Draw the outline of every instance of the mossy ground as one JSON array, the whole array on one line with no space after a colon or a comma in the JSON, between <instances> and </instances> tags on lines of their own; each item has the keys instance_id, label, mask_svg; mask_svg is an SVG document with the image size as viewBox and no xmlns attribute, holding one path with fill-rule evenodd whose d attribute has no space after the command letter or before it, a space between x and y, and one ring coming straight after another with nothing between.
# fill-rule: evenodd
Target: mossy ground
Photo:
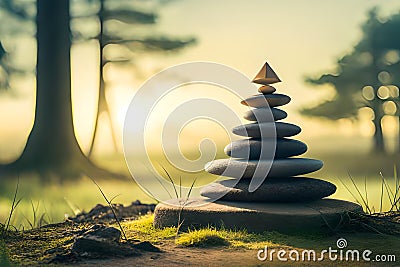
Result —
<instances>
[{"instance_id":1,"label":"mossy ground","mask_svg":"<svg viewBox=\"0 0 400 267\"><path fill-rule=\"evenodd\" d=\"M62 223L47 227L24 231L9 231L2 237L5 244L4 252L9 261L19 266L31 266L40 265L46 263L58 253L62 253L71 247L74 236L74 232L84 229L87 225L81 225L66 223Z\"/></svg>"},{"instance_id":2,"label":"mossy ground","mask_svg":"<svg viewBox=\"0 0 400 267\"><path fill-rule=\"evenodd\" d=\"M203 247L218 245L249 249L259 249L266 246L273 247L288 247L310 249L323 249L336 246L336 240L341 237L346 238L351 247L363 249L375 249L375 251L395 251L400 257L400 236L385 235L367 232L362 232L350 230L336 234L316 234L308 235L304 234L292 235L288 235L275 232L249 233L243 230L236 231L224 229L216 229L212 227L191 230L177 234L177 229L172 227L161 229L155 229L152 224L153 220L153 215L146 215L134 221L123 224L127 229L127 235L133 238L143 240L147 240L156 244L161 242L170 241L179 246L192 247L190 246Z\"/></svg>"},{"instance_id":3,"label":"mossy ground","mask_svg":"<svg viewBox=\"0 0 400 267\"><path fill-rule=\"evenodd\" d=\"M295 248L300 250L307 249L321 250L330 247L336 248L336 242L338 238L345 238L348 243L348 248L361 250L368 249L381 254L393 254L400 258L400 237L363 232L344 232L339 235L287 235L274 232L266 232L258 234L244 231L232 231L224 229L207 228L178 233L175 227L157 229L153 228L153 215L145 215L136 220L122 221L122 226L128 238L143 241L149 241L162 249L166 247L185 247L189 250L193 247L208 249L216 246L248 250L257 250L265 247L289 249ZM46 263L58 253L65 253L71 246L75 235L85 229L89 228L91 224L79 224L67 222L22 232L8 232L2 235L0 242L0 266L7 266L8 259L12 264L28 266L40 266ZM109 224L117 228L116 224Z\"/></svg>"}]
</instances>

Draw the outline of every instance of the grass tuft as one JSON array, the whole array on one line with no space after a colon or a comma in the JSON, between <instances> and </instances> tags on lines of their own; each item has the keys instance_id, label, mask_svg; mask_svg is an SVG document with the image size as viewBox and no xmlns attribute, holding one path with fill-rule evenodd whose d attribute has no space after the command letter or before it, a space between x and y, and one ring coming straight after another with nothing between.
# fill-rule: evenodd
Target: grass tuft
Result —
<instances>
[{"instance_id":1,"label":"grass tuft","mask_svg":"<svg viewBox=\"0 0 400 267\"><path fill-rule=\"evenodd\" d=\"M19 175L18 178L15 191L14 194L12 203L8 218L5 224L5 231L9 230L12 217L15 210L21 201L22 200L21 198L17 200L17 198L19 187Z\"/></svg>"},{"instance_id":2,"label":"grass tuft","mask_svg":"<svg viewBox=\"0 0 400 267\"><path fill-rule=\"evenodd\" d=\"M367 184L366 177L364 180L364 196L358 186L355 182L353 178L349 172L348 174L351 182L356 192L356 194L339 178L340 181L353 198L355 202L362 206L364 210L368 215L379 214L383 214L389 212L400 212L400 191L399 178L397 174L396 166L394 166L394 172L393 170L394 178L394 188L392 189L387 180L380 171L380 174L381 187L379 207L379 212L376 212L374 206L372 206L368 198ZM387 211L383 210L383 204L385 196L388 199L390 208Z\"/></svg>"},{"instance_id":3,"label":"grass tuft","mask_svg":"<svg viewBox=\"0 0 400 267\"><path fill-rule=\"evenodd\" d=\"M379 212L376 212L374 207L372 206L368 200L367 182L364 179L364 187L365 195L364 197L350 174L349 175L351 181L361 201L359 201L355 194L350 189L346 184L341 181L347 190L353 197L355 201L363 207L365 214L349 213L350 221L358 230L359 226L363 228L376 233L381 234L400 235L400 189L396 166L394 166L393 174L394 180L394 188L392 189L384 175L380 172L381 188L379 206ZM383 210L384 199L385 195L389 202L390 206L389 210Z\"/></svg>"}]
</instances>

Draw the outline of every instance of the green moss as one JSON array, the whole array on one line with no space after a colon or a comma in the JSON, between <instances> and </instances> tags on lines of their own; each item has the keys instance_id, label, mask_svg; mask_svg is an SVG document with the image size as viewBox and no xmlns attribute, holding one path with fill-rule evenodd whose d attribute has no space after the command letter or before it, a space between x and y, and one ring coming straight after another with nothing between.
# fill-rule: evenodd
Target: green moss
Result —
<instances>
[{"instance_id":1,"label":"green moss","mask_svg":"<svg viewBox=\"0 0 400 267\"><path fill-rule=\"evenodd\" d=\"M122 222L122 226L126 232L127 238L130 239L137 239L143 241L149 241L153 243L156 243L162 240L175 238L177 230L176 227L168 227L161 229L156 229L153 225L154 215L144 215L137 219L137 220Z\"/></svg>"},{"instance_id":2,"label":"green moss","mask_svg":"<svg viewBox=\"0 0 400 267\"><path fill-rule=\"evenodd\" d=\"M5 237L6 248L8 253L10 262L19 266L41 266L49 261L58 253L63 254L68 251L72 243L74 236L74 231L84 228L86 225L76 225L72 226L65 223L59 225L26 231L20 232L15 232Z\"/></svg>"},{"instance_id":3,"label":"green moss","mask_svg":"<svg viewBox=\"0 0 400 267\"><path fill-rule=\"evenodd\" d=\"M10 262L7 249L4 241L2 237L1 236L0 243L0 266L2 266L6 267L11 266L11 262Z\"/></svg>"},{"instance_id":4,"label":"green moss","mask_svg":"<svg viewBox=\"0 0 400 267\"><path fill-rule=\"evenodd\" d=\"M153 243L157 243L163 241L176 239L175 244L182 246L195 246L206 247L210 245L229 245L235 247L241 247L251 249L263 247L266 245L271 246L279 246L283 245L287 246L295 243L299 244L308 242L316 238L303 238L300 236L297 237L284 235L276 232L266 232L261 234L249 233L247 231L241 230L234 231L232 230L209 228L195 230L191 230L186 233L180 233L177 237L177 231L176 227L168 227L161 229L156 229L153 225L154 215L144 215L135 220L122 222L122 226L126 233L128 239L137 239L143 241L149 241Z\"/></svg>"},{"instance_id":5,"label":"green moss","mask_svg":"<svg viewBox=\"0 0 400 267\"><path fill-rule=\"evenodd\" d=\"M191 231L182 234L176 239L175 243L182 246L208 247L217 246L226 246L230 244L228 240L224 236L224 231L218 231L212 228L207 228L203 229Z\"/></svg>"},{"instance_id":6,"label":"green moss","mask_svg":"<svg viewBox=\"0 0 400 267\"><path fill-rule=\"evenodd\" d=\"M206 247L216 245L229 245L233 247L239 247L249 249L261 248L265 246L273 247L278 246L287 245L293 237L291 237L274 232L266 232L261 234L249 233L244 230L235 230L217 229L211 227L203 229L190 230L186 233L180 234L176 240L176 245L187 246L193 246Z\"/></svg>"}]
</instances>

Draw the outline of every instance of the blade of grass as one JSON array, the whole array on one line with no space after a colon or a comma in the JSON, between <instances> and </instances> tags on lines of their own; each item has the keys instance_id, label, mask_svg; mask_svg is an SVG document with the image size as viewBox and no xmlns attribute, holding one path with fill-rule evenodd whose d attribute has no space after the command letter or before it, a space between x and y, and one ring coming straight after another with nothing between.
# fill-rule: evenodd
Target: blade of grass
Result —
<instances>
[{"instance_id":1,"label":"blade of grass","mask_svg":"<svg viewBox=\"0 0 400 267\"><path fill-rule=\"evenodd\" d=\"M19 188L20 177L18 176L17 182L16 189L14 193L13 201L12 203L10 212L8 218L6 222L6 225L5 230L7 231L9 228L12 216L16 208L19 204L22 199L21 197L18 201L17 199L16 201Z\"/></svg>"},{"instance_id":2,"label":"blade of grass","mask_svg":"<svg viewBox=\"0 0 400 267\"><path fill-rule=\"evenodd\" d=\"M193 181L188 192L186 199L186 202L188 200L190 196L195 183L197 180L197 176Z\"/></svg>"},{"instance_id":3,"label":"blade of grass","mask_svg":"<svg viewBox=\"0 0 400 267\"><path fill-rule=\"evenodd\" d=\"M398 203L400 202L400 184L399 180L400 180L399 176L397 174L397 168L396 163L393 168L393 175L396 182L396 201L397 205L396 206L396 210L399 211Z\"/></svg>"},{"instance_id":4,"label":"blade of grass","mask_svg":"<svg viewBox=\"0 0 400 267\"><path fill-rule=\"evenodd\" d=\"M120 194L118 194L116 195L110 199L110 203L112 203L114 199L115 199L120 196L122 195Z\"/></svg>"},{"instance_id":5,"label":"blade of grass","mask_svg":"<svg viewBox=\"0 0 400 267\"><path fill-rule=\"evenodd\" d=\"M365 200L362 195L359 189L350 173L348 171L348 174L352 183L353 183L354 188L355 188L364 204L368 212L371 214L371 211Z\"/></svg>"},{"instance_id":6,"label":"blade of grass","mask_svg":"<svg viewBox=\"0 0 400 267\"><path fill-rule=\"evenodd\" d=\"M387 184L384 177L383 176L381 172L380 171L380 175L384 185L386 189L387 194L390 204L393 205L393 202L391 198L391 193L393 196L393 194L390 188Z\"/></svg>"},{"instance_id":7,"label":"blade of grass","mask_svg":"<svg viewBox=\"0 0 400 267\"><path fill-rule=\"evenodd\" d=\"M195 183L197 179L198 178L195 178L190 187L189 191L188 191L186 199L183 204L179 201L181 208L178 214L178 221L177 226L176 237L178 236L180 229L184 222L184 218L181 222L181 215L186 205L191 193Z\"/></svg>"},{"instance_id":8,"label":"blade of grass","mask_svg":"<svg viewBox=\"0 0 400 267\"><path fill-rule=\"evenodd\" d=\"M152 198L157 202L159 202L157 198L152 194L150 190L149 190L143 185L139 186L142 188L143 188L146 193L148 193L151 197ZM130 179L136 184L137 184L133 176L131 175L130 174ZM157 179L159 183L161 182ZM166 192L170 195L168 191ZM164 188L166 191L165 187Z\"/></svg>"},{"instance_id":9,"label":"blade of grass","mask_svg":"<svg viewBox=\"0 0 400 267\"><path fill-rule=\"evenodd\" d=\"M40 228L44 225L48 224L48 221L46 221L45 216L48 214L44 213L40 216L38 223L38 227Z\"/></svg>"},{"instance_id":10,"label":"blade of grass","mask_svg":"<svg viewBox=\"0 0 400 267\"><path fill-rule=\"evenodd\" d=\"M158 177L159 176L155 173L145 165L145 166L148 170L149 171L152 173L158 182L168 194L170 198L171 200L172 198L172 196L168 189L167 189ZM154 199L156 199L158 198L155 198L153 194L149 192L151 191L147 190L147 192L148 192L152 195ZM134 180L133 176L132 179ZM143 186L142 184L141 186Z\"/></svg>"},{"instance_id":11,"label":"blade of grass","mask_svg":"<svg viewBox=\"0 0 400 267\"><path fill-rule=\"evenodd\" d=\"M389 194L390 192L390 194L394 200L394 194L386 178L383 177L385 184L386 189Z\"/></svg>"},{"instance_id":12,"label":"blade of grass","mask_svg":"<svg viewBox=\"0 0 400 267\"><path fill-rule=\"evenodd\" d=\"M43 203L44 211L44 212L47 216L48 218L48 222L47 220L48 224L50 223L53 223L53 219L48 212L47 208L46 207L45 203Z\"/></svg>"},{"instance_id":13,"label":"blade of grass","mask_svg":"<svg viewBox=\"0 0 400 267\"><path fill-rule=\"evenodd\" d=\"M357 204L362 205L358 200L357 198L350 189L342 180L343 179L338 178L339 180L345 188L352 196L354 200L354 202L355 200Z\"/></svg>"},{"instance_id":14,"label":"blade of grass","mask_svg":"<svg viewBox=\"0 0 400 267\"><path fill-rule=\"evenodd\" d=\"M75 216L81 213L82 211L78 206L74 204L70 201L69 201L67 197L64 197L64 199L68 206L71 210Z\"/></svg>"},{"instance_id":15,"label":"blade of grass","mask_svg":"<svg viewBox=\"0 0 400 267\"><path fill-rule=\"evenodd\" d=\"M393 198L394 206L393 204L390 211L393 211L394 207L396 211L399 211L398 204L400 200L399 190L400 192L399 183L399 179L397 175L397 169L396 165L394 165L394 169L393 171L395 183L395 189L394 200Z\"/></svg>"},{"instance_id":16,"label":"blade of grass","mask_svg":"<svg viewBox=\"0 0 400 267\"><path fill-rule=\"evenodd\" d=\"M179 188L180 192L179 197L182 198L182 177L180 174L179 179Z\"/></svg>"},{"instance_id":17,"label":"blade of grass","mask_svg":"<svg viewBox=\"0 0 400 267\"><path fill-rule=\"evenodd\" d=\"M383 180L381 180L381 188L380 203L380 209L379 213L382 213L383 200L383 196L384 188Z\"/></svg>"},{"instance_id":18,"label":"blade of grass","mask_svg":"<svg viewBox=\"0 0 400 267\"><path fill-rule=\"evenodd\" d=\"M31 205L33 214L33 226L36 227L37 225L37 213L39 206L39 202L40 204L39 200L37 206L35 207L33 202L32 200L30 201Z\"/></svg>"},{"instance_id":19,"label":"blade of grass","mask_svg":"<svg viewBox=\"0 0 400 267\"><path fill-rule=\"evenodd\" d=\"M111 202L110 202L101 188L93 178L89 177L94 183L97 187L101 193L103 197L109 206L118 225L120 229L124 239L126 241L128 240L120 222L116 214L113 206Z\"/></svg>"},{"instance_id":20,"label":"blade of grass","mask_svg":"<svg viewBox=\"0 0 400 267\"><path fill-rule=\"evenodd\" d=\"M367 205L369 206L368 196L367 185L367 178L365 175L364 180L364 185L365 197Z\"/></svg>"},{"instance_id":21,"label":"blade of grass","mask_svg":"<svg viewBox=\"0 0 400 267\"><path fill-rule=\"evenodd\" d=\"M394 168L393 172L394 176L396 189L396 193L398 192L399 184L399 180L397 174L397 168L396 164L394 164Z\"/></svg>"},{"instance_id":22,"label":"blade of grass","mask_svg":"<svg viewBox=\"0 0 400 267\"><path fill-rule=\"evenodd\" d=\"M168 178L172 184L175 194L177 199L179 199L179 196L174 182L172 178L166 169L161 165L160 165L166 174Z\"/></svg>"},{"instance_id":23,"label":"blade of grass","mask_svg":"<svg viewBox=\"0 0 400 267\"><path fill-rule=\"evenodd\" d=\"M23 214L22 214L25 219L28 223L32 230L33 228L34 230L34 227L31 221Z\"/></svg>"}]
</instances>

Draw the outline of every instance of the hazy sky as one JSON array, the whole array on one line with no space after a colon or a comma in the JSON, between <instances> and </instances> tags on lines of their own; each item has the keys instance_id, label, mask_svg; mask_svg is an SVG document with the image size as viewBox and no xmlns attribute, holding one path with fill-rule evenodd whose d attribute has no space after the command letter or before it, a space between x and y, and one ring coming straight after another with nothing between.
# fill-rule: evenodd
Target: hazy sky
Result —
<instances>
[{"instance_id":1,"label":"hazy sky","mask_svg":"<svg viewBox=\"0 0 400 267\"><path fill-rule=\"evenodd\" d=\"M365 21L368 10L375 6L379 7L383 16L398 12L400 8L400 1L396 0L341 0L331 1L309 0L296 1L292 0L270 1L252 0L217 1L201 0L172 1L161 7L159 23L155 29L155 33L160 32L177 36L195 36L198 40L198 45L185 49L182 53L165 56L159 55L146 55L138 61L143 70L141 78L128 71L111 74L117 80L109 94L118 135L120 135L125 110L134 92L146 78L156 71L172 65L190 61L212 61L228 65L252 78L267 59L283 82L276 85L279 91L292 96L292 101L285 109L290 112L289 121L301 125L303 129L301 137L305 139L318 135L328 134L332 131L345 136L369 134L368 123L351 127L343 121L339 126L301 117L295 112L304 105L311 105L331 96L332 91L313 88L304 83L304 76L309 75L318 75L325 71L333 71L336 59L350 50L360 37L360 25ZM74 47L72 54L73 63L73 88L75 120L79 140L86 149L90 135L95 103L97 53L93 45ZM1 126L0 151L0 159L7 158L11 150L15 156L22 148L26 137L32 124L34 96L33 86L35 82L31 80L19 86L17 98L3 93L0 98L0 122ZM104 148L109 145L106 133L101 144ZM238 101L234 109L241 109Z\"/></svg>"}]
</instances>

